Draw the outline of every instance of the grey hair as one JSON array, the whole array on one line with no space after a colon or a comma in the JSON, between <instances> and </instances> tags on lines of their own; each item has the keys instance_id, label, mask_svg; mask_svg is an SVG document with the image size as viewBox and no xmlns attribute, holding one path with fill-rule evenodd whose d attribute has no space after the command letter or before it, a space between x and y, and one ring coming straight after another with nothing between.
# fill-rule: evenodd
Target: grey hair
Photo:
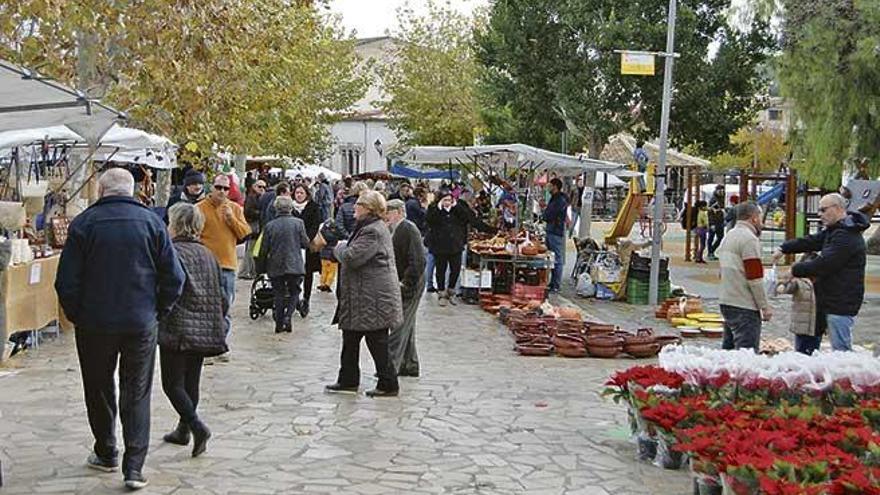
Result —
<instances>
[{"instance_id":1,"label":"grey hair","mask_svg":"<svg viewBox=\"0 0 880 495\"><path fill-rule=\"evenodd\" d=\"M122 168L111 168L103 173L98 180L102 193L102 197L113 196L126 196L131 197L134 193L134 179L131 173Z\"/></svg>"},{"instance_id":2,"label":"grey hair","mask_svg":"<svg viewBox=\"0 0 880 495\"><path fill-rule=\"evenodd\" d=\"M760 215L761 210L759 206L752 202L744 202L737 205L735 209L736 220L747 220L751 219L754 215Z\"/></svg>"},{"instance_id":3,"label":"grey hair","mask_svg":"<svg viewBox=\"0 0 880 495\"><path fill-rule=\"evenodd\" d=\"M831 193L822 197L822 199L826 199L828 201L833 205L839 207L845 211L847 208L847 203L845 198L841 194L837 193Z\"/></svg>"},{"instance_id":4,"label":"grey hair","mask_svg":"<svg viewBox=\"0 0 880 495\"><path fill-rule=\"evenodd\" d=\"M277 196L274 202L274 206L277 212L284 212L289 213L293 210L294 204L294 200L289 196Z\"/></svg>"},{"instance_id":5,"label":"grey hair","mask_svg":"<svg viewBox=\"0 0 880 495\"><path fill-rule=\"evenodd\" d=\"M370 190L369 186L364 182L358 181L352 186L350 191L350 195L355 196L360 196L364 192Z\"/></svg>"},{"instance_id":6,"label":"grey hair","mask_svg":"<svg viewBox=\"0 0 880 495\"><path fill-rule=\"evenodd\" d=\"M394 199L386 201L386 211L400 211L405 219L406 217L405 204L402 200L398 199Z\"/></svg>"},{"instance_id":7,"label":"grey hair","mask_svg":"<svg viewBox=\"0 0 880 495\"><path fill-rule=\"evenodd\" d=\"M178 202L168 210L169 226L174 236L178 236L192 238L200 238L205 224L205 218L199 208L192 204L185 202Z\"/></svg>"}]
</instances>

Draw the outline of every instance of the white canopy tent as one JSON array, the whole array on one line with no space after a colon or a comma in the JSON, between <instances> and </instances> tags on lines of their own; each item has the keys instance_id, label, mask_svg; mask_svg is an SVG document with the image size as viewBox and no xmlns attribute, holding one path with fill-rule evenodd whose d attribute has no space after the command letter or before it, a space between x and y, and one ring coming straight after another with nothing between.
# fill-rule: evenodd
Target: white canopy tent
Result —
<instances>
[{"instance_id":1,"label":"white canopy tent","mask_svg":"<svg viewBox=\"0 0 880 495\"><path fill-rule=\"evenodd\" d=\"M506 167L526 167L532 170L550 170L562 173L592 170L609 172L613 174L617 171L623 171L623 165L613 162L577 157L549 151L522 144L507 144L459 147L435 146L423 146L411 148L397 158L406 163L424 165L452 164L459 165L473 164L492 169L498 169Z\"/></svg>"},{"instance_id":2,"label":"white canopy tent","mask_svg":"<svg viewBox=\"0 0 880 495\"><path fill-rule=\"evenodd\" d=\"M268 171L273 174L280 174L283 170L285 178L291 179L296 177L296 175L300 175L305 178L315 179L318 175L323 173L326 178L331 181L339 180L343 177L341 175L327 168L321 166L309 164L300 164L296 165L293 165L285 170L280 168L272 168Z\"/></svg>"},{"instance_id":3,"label":"white canopy tent","mask_svg":"<svg viewBox=\"0 0 880 495\"><path fill-rule=\"evenodd\" d=\"M15 130L65 126L89 143L95 144L114 123L125 119L125 115L119 111L88 98L82 93L47 79L27 69L0 60L0 132Z\"/></svg>"},{"instance_id":4,"label":"white canopy tent","mask_svg":"<svg viewBox=\"0 0 880 495\"><path fill-rule=\"evenodd\" d=\"M113 160L117 162L140 163L159 169L172 169L176 167L176 145L167 138L136 129L113 125L100 139L93 159L97 161ZM21 158L30 159L28 146L45 142L58 145L68 145L76 147L88 147L83 138L65 126L53 126L44 128L24 129L0 132L0 157L9 156L13 147L23 147Z\"/></svg>"}]
</instances>

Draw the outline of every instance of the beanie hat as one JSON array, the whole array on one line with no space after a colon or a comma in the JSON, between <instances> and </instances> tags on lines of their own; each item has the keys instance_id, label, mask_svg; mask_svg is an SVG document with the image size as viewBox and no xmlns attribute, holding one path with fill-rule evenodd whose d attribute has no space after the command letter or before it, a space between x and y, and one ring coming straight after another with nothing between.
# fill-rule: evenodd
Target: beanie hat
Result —
<instances>
[{"instance_id":1,"label":"beanie hat","mask_svg":"<svg viewBox=\"0 0 880 495\"><path fill-rule=\"evenodd\" d=\"M193 169L192 169L186 173L183 180L184 186L187 186L195 184L200 184L204 185L205 181L205 178L203 174Z\"/></svg>"}]
</instances>

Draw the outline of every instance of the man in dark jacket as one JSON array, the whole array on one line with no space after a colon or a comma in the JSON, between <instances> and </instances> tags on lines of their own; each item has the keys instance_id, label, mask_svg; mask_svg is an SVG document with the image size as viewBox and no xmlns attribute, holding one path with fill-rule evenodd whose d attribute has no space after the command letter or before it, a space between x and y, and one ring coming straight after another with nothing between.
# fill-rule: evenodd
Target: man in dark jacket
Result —
<instances>
[{"instance_id":1,"label":"man in dark jacket","mask_svg":"<svg viewBox=\"0 0 880 495\"><path fill-rule=\"evenodd\" d=\"M266 191L260 198L259 205L261 213L260 221L261 229L276 217L276 213L274 205L275 199L279 196L285 196L290 197L292 193L290 185L286 181L281 181L275 186L274 190Z\"/></svg>"},{"instance_id":2,"label":"man in dark jacket","mask_svg":"<svg viewBox=\"0 0 880 495\"><path fill-rule=\"evenodd\" d=\"M187 203L194 204L203 199L207 195L204 188L205 178L203 174L194 169L190 169L185 174L183 182L183 188L177 193L172 195L167 205L169 209L175 204L182 201Z\"/></svg>"},{"instance_id":3,"label":"man in dark jacket","mask_svg":"<svg viewBox=\"0 0 880 495\"><path fill-rule=\"evenodd\" d=\"M840 194L834 193L821 197L819 205L819 215L824 227L819 233L788 241L782 244L773 254L774 261L778 261L786 254L818 252L818 257L792 265L791 276L814 279L817 313L817 337L796 335L795 349L809 355L820 346L823 330L827 327L833 350L852 350L852 330L856 316L863 302L866 259L866 249L863 233L870 225L870 221L862 212L846 211L846 201Z\"/></svg>"},{"instance_id":4,"label":"man in dark jacket","mask_svg":"<svg viewBox=\"0 0 880 495\"><path fill-rule=\"evenodd\" d=\"M403 312L403 323L391 329L389 340L390 357L394 370L401 376L419 377L419 362L415 342L415 328L417 311L425 285L424 275L426 262L421 235L415 224L405 218L405 203L400 199L388 201L387 207L386 221L391 229L397 273L400 284Z\"/></svg>"},{"instance_id":5,"label":"man in dark jacket","mask_svg":"<svg viewBox=\"0 0 880 495\"><path fill-rule=\"evenodd\" d=\"M150 398L156 348L158 321L168 314L183 289L185 274L161 219L133 198L134 180L130 173L115 167L104 173L99 180L101 199L74 219L69 226L68 238L60 259L55 286L58 297L68 319L73 322L89 421L95 439L94 450L87 462L90 467L107 472L118 469L115 427L117 409L114 373L119 359L120 389L119 403L125 448L122 464L125 483L130 490L146 486L142 471L149 444L150 414Z\"/></svg>"},{"instance_id":6,"label":"man in dark jacket","mask_svg":"<svg viewBox=\"0 0 880 495\"><path fill-rule=\"evenodd\" d=\"M314 200L320 208L322 218L322 222L325 221L331 217L333 202L334 198L334 194L328 182L324 173L319 173L313 188L314 192Z\"/></svg>"},{"instance_id":7,"label":"man in dark jacket","mask_svg":"<svg viewBox=\"0 0 880 495\"><path fill-rule=\"evenodd\" d=\"M562 277L565 260L565 224L568 205L568 201L562 190L562 180L555 178L550 181L551 198L541 218L546 222L546 235L547 247L555 254L555 262L549 286L550 292L558 292L561 287Z\"/></svg>"}]
</instances>

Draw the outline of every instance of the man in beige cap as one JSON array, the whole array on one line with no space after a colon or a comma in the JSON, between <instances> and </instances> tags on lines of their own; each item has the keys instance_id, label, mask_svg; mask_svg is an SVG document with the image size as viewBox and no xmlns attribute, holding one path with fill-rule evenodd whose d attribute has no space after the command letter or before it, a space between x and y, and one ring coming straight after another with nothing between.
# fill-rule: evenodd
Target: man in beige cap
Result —
<instances>
[{"instance_id":1,"label":"man in beige cap","mask_svg":"<svg viewBox=\"0 0 880 495\"><path fill-rule=\"evenodd\" d=\"M234 300L236 270L237 266L236 245L249 234L251 230L244 216L242 208L228 198L230 187L230 180L228 176L220 174L214 178L212 192L196 205L205 217L205 225L201 237L202 243L215 255L222 270L221 283L230 308ZM227 313L225 317L227 324L227 341L231 331L231 319Z\"/></svg>"}]
</instances>

